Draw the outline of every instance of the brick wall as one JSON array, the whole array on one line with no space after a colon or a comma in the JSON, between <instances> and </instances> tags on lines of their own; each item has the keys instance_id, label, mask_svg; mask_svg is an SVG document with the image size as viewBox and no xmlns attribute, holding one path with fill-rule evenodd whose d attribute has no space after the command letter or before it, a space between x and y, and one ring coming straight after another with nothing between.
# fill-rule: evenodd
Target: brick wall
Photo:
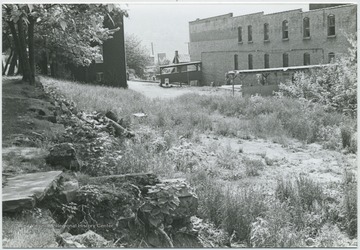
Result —
<instances>
[{"instance_id":1,"label":"brick wall","mask_svg":"<svg viewBox=\"0 0 360 250\"><path fill-rule=\"evenodd\" d=\"M253 54L253 69L259 69L264 68L264 54L269 54L269 67L283 67L283 53L289 54L289 66L299 66L304 65L304 53L310 53L310 64L319 64L328 62L328 55L331 51L337 56L346 53L348 48L348 43L346 38L346 34L352 34L356 33L356 27L357 5L345 5L335 7L314 10L303 12L300 9L264 15L263 12L235 17L230 13L221 16L194 21L189 23L190 40L189 49L190 56L192 61L198 60L202 60L202 65L204 84L208 85L212 82L224 83L224 76L227 71L234 69L234 55L238 54L238 69L248 69L248 55ZM335 15L336 31L336 37L328 37L327 32L327 17L331 14ZM310 38L303 38L303 20L307 16L310 20ZM282 21L288 20L288 39L282 39ZM264 24L269 23L269 41L264 41ZM252 42L248 42L248 25L252 25ZM242 26L242 42L238 43L238 27Z\"/></svg>"}]
</instances>

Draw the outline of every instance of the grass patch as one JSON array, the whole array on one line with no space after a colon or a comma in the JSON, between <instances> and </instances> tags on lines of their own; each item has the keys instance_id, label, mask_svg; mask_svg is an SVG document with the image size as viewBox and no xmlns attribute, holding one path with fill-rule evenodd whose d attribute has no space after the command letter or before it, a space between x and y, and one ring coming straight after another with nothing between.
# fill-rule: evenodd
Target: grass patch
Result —
<instances>
[{"instance_id":1,"label":"grass patch","mask_svg":"<svg viewBox=\"0 0 360 250\"><path fill-rule=\"evenodd\" d=\"M3 239L2 243L4 248L50 248L57 247L56 238L55 240L54 223L55 223L48 214L42 214L45 212L35 213L32 212L20 215L14 217L8 217L4 216L2 221L3 235Z\"/></svg>"},{"instance_id":2,"label":"grass patch","mask_svg":"<svg viewBox=\"0 0 360 250\"><path fill-rule=\"evenodd\" d=\"M133 113L142 112L148 114L148 119L141 120L141 124L163 131L171 131L178 137L192 138L195 132L215 131L216 134L224 136L235 136L239 134L250 135L267 139L288 137L295 138L308 143L317 142L327 142L326 133L321 132L326 128L340 128L342 123L355 123L355 120L335 112L328 112L320 105L314 104L287 97L247 97L243 98L238 96L229 98L229 96L213 95L186 94L171 100L150 99L133 91L109 87L80 84L75 82L55 80L51 78L43 77L42 82L49 88L55 88L85 111L98 111L105 112L112 109L119 117L132 121L135 127L138 122L131 118ZM348 133L344 133L344 143L348 146ZM341 134L333 136L341 141Z\"/></svg>"},{"instance_id":3,"label":"grass patch","mask_svg":"<svg viewBox=\"0 0 360 250\"><path fill-rule=\"evenodd\" d=\"M190 181L196 188L196 192L199 197L199 217L212 221L216 226L220 226L230 235L235 234L235 240L243 242L250 246L250 241L251 225L257 217L261 216L266 210L266 202L263 198L261 190L251 187L240 189L235 191L229 187L223 185L208 177L205 171L202 171L189 177Z\"/></svg>"},{"instance_id":4,"label":"grass patch","mask_svg":"<svg viewBox=\"0 0 360 250\"><path fill-rule=\"evenodd\" d=\"M242 160L245 167L245 172L246 176L250 177L253 176L259 176L261 171L265 168L265 164L260 160L255 159L251 159L247 157L244 157L243 160Z\"/></svg>"}]
</instances>

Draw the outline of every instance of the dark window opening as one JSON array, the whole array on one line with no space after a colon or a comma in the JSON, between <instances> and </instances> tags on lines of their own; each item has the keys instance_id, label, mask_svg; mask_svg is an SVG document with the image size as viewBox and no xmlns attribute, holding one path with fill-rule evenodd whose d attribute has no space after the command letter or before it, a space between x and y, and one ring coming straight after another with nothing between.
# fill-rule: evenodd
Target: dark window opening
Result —
<instances>
[{"instance_id":1,"label":"dark window opening","mask_svg":"<svg viewBox=\"0 0 360 250\"><path fill-rule=\"evenodd\" d=\"M269 40L269 25L270 24L266 23L264 25L264 40L267 41Z\"/></svg>"},{"instance_id":2,"label":"dark window opening","mask_svg":"<svg viewBox=\"0 0 360 250\"><path fill-rule=\"evenodd\" d=\"M250 70L253 69L253 58L252 54L249 54L248 57L248 67Z\"/></svg>"},{"instance_id":3,"label":"dark window opening","mask_svg":"<svg viewBox=\"0 0 360 250\"><path fill-rule=\"evenodd\" d=\"M264 68L269 68L270 67L269 62L269 54L265 54L264 57Z\"/></svg>"},{"instance_id":4,"label":"dark window opening","mask_svg":"<svg viewBox=\"0 0 360 250\"><path fill-rule=\"evenodd\" d=\"M304 53L304 65L310 65L310 54L308 53Z\"/></svg>"},{"instance_id":5,"label":"dark window opening","mask_svg":"<svg viewBox=\"0 0 360 250\"><path fill-rule=\"evenodd\" d=\"M252 40L252 27L250 24L248 27L248 41L251 42Z\"/></svg>"},{"instance_id":6,"label":"dark window opening","mask_svg":"<svg viewBox=\"0 0 360 250\"><path fill-rule=\"evenodd\" d=\"M289 57L287 53L284 53L283 56L283 67L288 67L289 65Z\"/></svg>"},{"instance_id":7,"label":"dark window opening","mask_svg":"<svg viewBox=\"0 0 360 250\"><path fill-rule=\"evenodd\" d=\"M335 58L335 53L331 52L328 54L328 63L332 63Z\"/></svg>"},{"instance_id":8,"label":"dark window opening","mask_svg":"<svg viewBox=\"0 0 360 250\"><path fill-rule=\"evenodd\" d=\"M328 18L328 36L335 36L335 16L333 15L329 15Z\"/></svg>"},{"instance_id":9,"label":"dark window opening","mask_svg":"<svg viewBox=\"0 0 360 250\"><path fill-rule=\"evenodd\" d=\"M237 70L238 70L238 56L236 53L234 56L234 69Z\"/></svg>"},{"instance_id":10,"label":"dark window opening","mask_svg":"<svg viewBox=\"0 0 360 250\"><path fill-rule=\"evenodd\" d=\"M303 37L307 38L310 37L310 19L307 17L303 19Z\"/></svg>"},{"instance_id":11,"label":"dark window opening","mask_svg":"<svg viewBox=\"0 0 360 250\"><path fill-rule=\"evenodd\" d=\"M288 29L288 21L284 20L282 23L282 37L283 39L287 39L289 38Z\"/></svg>"},{"instance_id":12,"label":"dark window opening","mask_svg":"<svg viewBox=\"0 0 360 250\"><path fill-rule=\"evenodd\" d=\"M238 27L238 42L242 42L242 27Z\"/></svg>"}]
</instances>

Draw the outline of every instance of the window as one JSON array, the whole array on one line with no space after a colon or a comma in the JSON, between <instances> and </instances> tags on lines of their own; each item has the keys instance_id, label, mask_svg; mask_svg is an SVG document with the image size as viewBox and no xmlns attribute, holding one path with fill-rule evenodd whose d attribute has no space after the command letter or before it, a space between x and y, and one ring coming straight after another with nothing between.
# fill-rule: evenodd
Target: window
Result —
<instances>
[{"instance_id":1,"label":"window","mask_svg":"<svg viewBox=\"0 0 360 250\"><path fill-rule=\"evenodd\" d=\"M249 69L253 69L253 58L252 54L249 54L248 57L248 67Z\"/></svg>"},{"instance_id":2,"label":"window","mask_svg":"<svg viewBox=\"0 0 360 250\"><path fill-rule=\"evenodd\" d=\"M303 37L305 38L309 38L310 36L310 19L307 17L306 16L303 20Z\"/></svg>"},{"instance_id":3,"label":"window","mask_svg":"<svg viewBox=\"0 0 360 250\"><path fill-rule=\"evenodd\" d=\"M236 53L234 56L234 69L237 70L238 70L238 56Z\"/></svg>"},{"instance_id":4,"label":"window","mask_svg":"<svg viewBox=\"0 0 360 250\"><path fill-rule=\"evenodd\" d=\"M310 54L308 53L304 53L304 65L310 65Z\"/></svg>"},{"instance_id":5,"label":"window","mask_svg":"<svg viewBox=\"0 0 360 250\"><path fill-rule=\"evenodd\" d=\"M238 42L242 42L242 27L238 27Z\"/></svg>"},{"instance_id":6,"label":"window","mask_svg":"<svg viewBox=\"0 0 360 250\"><path fill-rule=\"evenodd\" d=\"M264 57L264 68L269 68L269 54L265 54Z\"/></svg>"},{"instance_id":7,"label":"window","mask_svg":"<svg viewBox=\"0 0 360 250\"><path fill-rule=\"evenodd\" d=\"M270 24L266 23L264 25L264 41L268 41L269 39L269 25Z\"/></svg>"},{"instance_id":8,"label":"window","mask_svg":"<svg viewBox=\"0 0 360 250\"><path fill-rule=\"evenodd\" d=\"M283 56L283 67L288 67L289 65L289 57L287 53L284 53Z\"/></svg>"},{"instance_id":9,"label":"window","mask_svg":"<svg viewBox=\"0 0 360 250\"><path fill-rule=\"evenodd\" d=\"M328 18L328 36L335 36L335 16L333 15L329 15Z\"/></svg>"},{"instance_id":10,"label":"window","mask_svg":"<svg viewBox=\"0 0 360 250\"><path fill-rule=\"evenodd\" d=\"M248 41L251 42L252 42L252 27L250 24L248 27Z\"/></svg>"},{"instance_id":11,"label":"window","mask_svg":"<svg viewBox=\"0 0 360 250\"><path fill-rule=\"evenodd\" d=\"M335 57L335 53L331 52L328 54L328 63L332 63L332 61L333 61Z\"/></svg>"},{"instance_id":12,"label":"window","mask_svg":"<svg viewBox=\"0 0 360 250\"><path fill-rule=\"evenodd\" d=\"M289 38L288 33L288 21L286 20L285 19L282 23L282 37L283 39L287 39Z\"/></svg>"}]
</instances>

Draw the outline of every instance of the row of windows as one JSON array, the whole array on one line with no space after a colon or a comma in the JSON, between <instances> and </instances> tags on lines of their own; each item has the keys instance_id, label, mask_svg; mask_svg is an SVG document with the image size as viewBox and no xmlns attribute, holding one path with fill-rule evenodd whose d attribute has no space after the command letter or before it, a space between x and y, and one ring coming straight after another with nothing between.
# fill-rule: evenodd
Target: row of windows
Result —
<instances>
[{"instance_id":1,"label":"row of windows","mask_svg":"<svg viewBox=\"0 0 360 250\"><path fill-rule=\"evenodd\" d=\"M289 57L288 53L284 53L282 56L283 62L283 67L289 67ZM270 58L269 54L265 54L264 57L264 68L270 68ZM303 56L303 64L306 65L310 65L310 54L308 53L304 53ZM250 54L248 56L248 67L249 69L253 69L253 56L254 55ZM236 53L234 56L234 69L237 70L239 69L238 59L238 55ZM328 54L328 62L331 63L331 62L335 57L335 53L332 52Z\"/></svg>"},{"instance_id":2,"label":"row of windows","mask_svg":"<svg viewBox=\"0 0 360 250\"><path fill-rule=\"evenodd\" d=\"M330 36L335 36L335 15L329 15L327 19L327 35ZM310 19L306 16L303 20L303 37L306 38L310 38ZM289 39L289 24L287 20L282 21L282 39L286 40ZM264 27L264 41L269 41L269 24L265 22ZM248 42L252 42L253 41L252 34L252 25L247 25ZM238 27L238 42L242 42L243 41L242 34L242 26Z\"/></svg>"}]
</instances>

